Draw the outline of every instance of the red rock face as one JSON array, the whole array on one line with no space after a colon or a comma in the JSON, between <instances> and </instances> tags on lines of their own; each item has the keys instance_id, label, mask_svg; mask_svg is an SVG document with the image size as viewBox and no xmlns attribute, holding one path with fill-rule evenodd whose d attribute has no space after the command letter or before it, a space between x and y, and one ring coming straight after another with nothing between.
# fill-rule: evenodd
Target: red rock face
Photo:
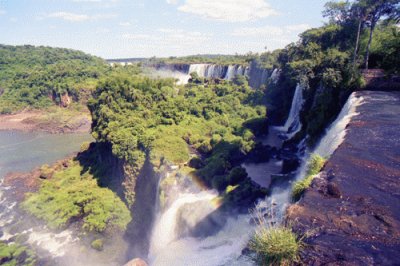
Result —
<instances>
[{"instance_id":1,"label":"red rock face","mask_svg":"<svg viewBox=\"0 0 400 266\"><path fill-rule=\"evenodd\" d=\"M365 98L365 102L356 109L360 114L352 119L344 142L331 157L326 164L320 177L315 179L300 201L290 207L287 212L287 220L293 224L294 230L300 234L311 235L305 239L307 245L301 254L302 261L308 265L400 265L400 130L400 93L366 92L359 92Z\"/></svg>"}]
</instances>

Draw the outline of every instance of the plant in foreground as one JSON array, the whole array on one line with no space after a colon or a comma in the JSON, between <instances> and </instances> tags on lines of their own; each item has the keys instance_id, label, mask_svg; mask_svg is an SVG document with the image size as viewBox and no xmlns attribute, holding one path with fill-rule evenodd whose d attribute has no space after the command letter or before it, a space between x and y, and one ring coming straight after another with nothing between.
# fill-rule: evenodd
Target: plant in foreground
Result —
<instances>
[{"instance_id":1,"label":"plant in foreground","mask_svg":"<svg viewBox=\"0 0 400 266\"><path fill-rule=\"evenodd\" d=\"M274 225L270 222L268 223L262 214L257 214L258 225L253 237L249 243L249 247L256 255L255 259L258 265L288 265L298 260L298 254L303 244L302 239L295 234L290 226L281 224L279 225Z\"/></svg>"}]
</instances>

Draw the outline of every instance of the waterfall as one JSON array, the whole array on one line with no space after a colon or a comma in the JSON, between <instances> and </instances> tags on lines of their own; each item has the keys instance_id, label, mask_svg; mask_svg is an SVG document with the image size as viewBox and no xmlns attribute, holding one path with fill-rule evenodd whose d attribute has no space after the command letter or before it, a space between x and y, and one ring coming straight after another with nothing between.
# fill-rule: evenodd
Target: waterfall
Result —
<instances>
[{"instance_id":1,"label":"waterfall","mask_svg":"<svg viewBox=\"0 0 400 266\"><path fill-rule=\"evenodd\" d=\"M352 93L336 119L327 129L325 133L325 136L321 139L314 152L324 158L329 158L344 140L346 133L346 127L353 117L357 115L356 109L361 103L363 99L362 97L356 97L355 93Z\"/></svg>"},{"instance_id":2,"label":"waterfall","mask_svg":"<svg viewBox=\"0 0 400 266\"><path fill-rule=\"evenodd\" d=\"M238 65L233 65L225 66L213 64L191 64L190 66L187 74L190 75L190 73L195 72L201 77L208 78L218 78L227 80L231 80L237 75L245 75L246 73L246 69L248 69L242 66Z\"/></svg>"},{"instance_id":3,"label":"waterfall","mask_svg":"<svg viewBox=\"0 0 400 266\"><path fill-rule=\"evenodd\" d=\"M302 108L304 102L303 97L303 88L304 87L299 84L297 84L293 98L289 114L287 119L283 127L277 127L279 130L285 133L287 138L289 139L292 137L301 130L302 125L300 119L300 112Z\"/></svg>"},{"instance_id":4,"label":"waterfall","mask_svg":"<svg viewBox=\"0 0 400 266\"><path fill-rule=\"evenodd\" d=\"M148 260L150 265L154 266L163 265L208 265L212 266L227 265L255 265L248 258L241 255L242 251L246 246L251 236L255 226L251 222L251 214L240 215L233 217L218 211L219 206L218 193L212 190L200 190L197 184L189 177L185 177L184 181L178 182L168 188L168 198L169 204L162 209L158 210L157 218L152 231Z\"/></svg>"},{"instance_id":5,"label":"waterfall","mask_svg":"<svg viewBox=\"0 0 400 266\"><path fill-rule=\"evenodd\" d=\"M273 83L276 84L278 81L280 73L279 69L275 68L272 73L270 78Z\"/></svg>"},{"instance_id":6,"label":"waterfall","mask_svg":"<svg viewBox=\"0 0 400 266\"><path fill-rule=\"evenodd\" d=\"M362 102L362 97L356 97L354 92L349 98L336 119L327 129L325 135L321 139L316 147L313 151L308 151L304 156L300 167L297 171L294 182L303 179L306 174L307 168L307 163L312 153L313 154L317 154L325 158L329 158L343 141L346 134L346 128L353 116L357 115L356 109ZM291 201L291 186L280 188L281 187L274 188L271 194L271 198L276 198L276 204L278 218L283 219L287 207Z\"/></svg>"},{"instance_id":7,"label":"waterfall","mask_svg":"<svg viewBox=\"0 0 400 266\"><path fill-rule=\"evenodd\" d=\"M206 72L209 65L207 64L191 64L189 68L189 70L188 74L195 72L201 77L207 77Z\"/></svg>"},{"instance_id":8,"label":"waterfall","mask_svg":"<svg viewBox=\"0 0 400 266\"><path fill-rule=\"evenodd\" d=\"M153 230L151 240L150 253L150 257L156 257L156 255L164 249L167 248L170 243L177 239L179 235L178 220L178 214L186 205L195 203L206 202L210 203L214 199L216 198L216 194L208 191L204 191L196 194L192 193L184 193L180 194L176 200L172 204L159 218ZM200 219L202 219L216 209L214 208L206 208L204 212L201 213Z\"/></svg>"},{"instance_id":9,"label":"waterfall","mask_svg":"<svg viewBox=\"0 0 400 266\"><path fill-rule=\"evenodd\" d=\"M224 78L224 79L228 80L232 80L236 73L236 67L233 65L229 65L228 68L227 72Z\"/></svg>"}]
</instances>

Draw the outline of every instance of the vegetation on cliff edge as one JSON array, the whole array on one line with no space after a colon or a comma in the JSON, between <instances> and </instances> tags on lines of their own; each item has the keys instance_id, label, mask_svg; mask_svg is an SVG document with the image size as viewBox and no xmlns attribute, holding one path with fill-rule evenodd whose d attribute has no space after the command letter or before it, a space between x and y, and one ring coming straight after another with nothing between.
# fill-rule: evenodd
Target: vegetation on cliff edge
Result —
<instances>
[{"instance_id":1,"label":"vegetation on cliff edge","mask_svg":"<svg viewBox=\"0 0 400 266\"><path fill-rule=\"evenodd\" d=\"M83 168L76 162L71 161L70 165L66 168L54 173L51 179L44 180L38 192L28 194L24 202L22 202L22 208L38 218L45 220L50 227L55 228L64 228L75 222L81 223L82 230L91 231L102 232L115 229L124 230L131 219L130 212L124 203L109 189L99 187L96 180L87 172L83 173Z\"/></svg>"}]
</instances>

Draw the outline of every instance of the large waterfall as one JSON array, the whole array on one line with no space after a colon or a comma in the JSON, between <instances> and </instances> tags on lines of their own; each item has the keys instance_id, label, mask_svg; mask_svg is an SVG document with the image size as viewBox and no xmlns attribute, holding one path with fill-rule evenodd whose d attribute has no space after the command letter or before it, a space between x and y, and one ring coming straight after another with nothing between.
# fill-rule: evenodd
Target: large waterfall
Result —
<instances>
[{"instance_id":1,"label":"large waterfall","mask_svg":"<svg viewBox=\"0 0 400 266\"><path fill-rule=\"evenodd\" d=\"M356 112L356 107L360 105L362 101L362 97L356 97L355 93L352 93L336 119L327 129L324 137L321 139L314 152L322 157L326 158L330 157L343 141L345 137L346 133L345 129L348 124L351 120L351 118L358 114Z\"/></svg>"},{"instance_id":2,"label":"large waterfall","mask_svg":"<svg viewBox=\"0 0 400 266\"><path fill-rule=\"evenodd\" d=\"M299 84L297 84L293 98L289 114L284 126L276 128L283 132L284 132L287 138L289 139L292 137L301 130L302 125L300 119L300 112L302 108L304 102L303 97L303 88L304 87Z\"/></svg>"},{"instance_id":3,"label":"large waterfall","mask_svg":"<svg viewBox=\"0 0 400 266\"><path fill-rule=\"evenodd\" d=\"M252 265L248 259L241 256L241 251L246 245L251 235L253 227L250 222L251 217L248 215L240 215L236 217L228 217L224 215L219 215L215 218L212 217L217 211L219 206L218 201L218 193L212 190L201 191L195 183L191 182L188 190L175 183L172 194L172 202L166 206L164 210L160 210L154 226L151 238L149 254L149 261L150 265L233 265ZM213 231L202 236L194 233L199 225L202 225L201 231ZM211 221L204 225L208 220Z\"/></svg>"},{"instance_id":4,"label":"large waterfall","mask_svg":"<svg viewBox=\"0 0 400 266\"><path fill-rule=\"evenodd\" d=\"M356 109L362 102L362 97L357 97L355 93L352 93L334 122L328 127L324 136L320 139L319 143L314 150L307 152L304 156L300 167L297 171L294 182L303 179L306 174L308 160L311 154L316 154L328 159L344 140L346 133L346 128L353 116L357 115ZM273 189L271 198L275 198L276 203L276 213L281 219L283 218L287 207L291 201L291 186L287 187L278 187Z\"/></svg>"}]
</instances>

